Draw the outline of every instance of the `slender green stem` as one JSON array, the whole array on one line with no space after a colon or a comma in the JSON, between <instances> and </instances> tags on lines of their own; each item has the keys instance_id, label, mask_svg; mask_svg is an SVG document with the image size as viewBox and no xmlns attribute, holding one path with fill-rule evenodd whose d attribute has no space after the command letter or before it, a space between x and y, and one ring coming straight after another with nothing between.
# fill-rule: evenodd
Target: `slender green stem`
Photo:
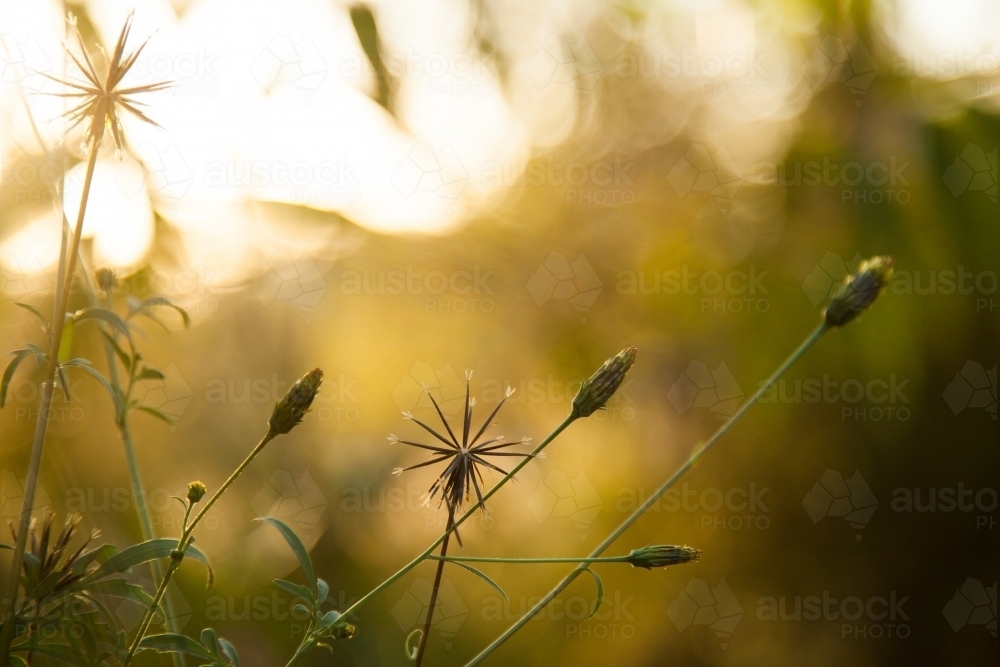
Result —
<instances>
[{"instance_id":1,"label":"slender green stem","mask_svg":"<svg viewBox=\"0 0 1000 667\"><path fill-rule=\"evenodd\" d=\"M541 558L518 558L488 557L440 556L432 555L427 559L445 562L469 562L492 563L527 564L570 563L613 563L630 562L631 556L593 557L563 557Z\"/></svg>"},{"instance_id":2,"label":"slender green stem","mask_svg":"<svg viewBox=\"0 0 1000 667\"><path fill-rule=\"evenodd\" d=\"M607 538L590 554L590 558L597 558L612 544L641 516L659 500L711 447L715 445L728 430L744 416L790 367L828 331L828 325L824 322L818 326L758 389L704 444L693 452L685 463L669 478ZM484 649L465 666L470 667L481 662L548 605L551 601L581 574L586 570L585 565L580 565L569 574L541 600L504 633Z\"/></svg>"},{"instance_id":3,"label":"slender green stem","mask_svg":"<svg viewBox=\"0 0 1000 667\"><path fill-rule=\"evenodd\" d=\"M428 607L427 614L423 627L414 667L421 667L431 628L433 615L436 605L446 557L450 538L450 534L445 537L441 545L440 556L435 559L439 561L437 566ZM449 515L447 528L451 528L454 522L453 508L449 507Z\"/></svg>"},{"instance_id":4,"label":"slender green stem","mask_svg":"<svg viewBox=\"0 0 1000 667\"><path fill-rule=\"evenodd\" d=\"M58 296L51 329L51 336L39 409L26 478L20 518L15 543L7 592L3 600L3 611L2 618L6 621L0 634L0 665L7 665L14 628L13 617L14 603L19 594L20 577L36 491L59 360L58 356L81 239L84 220L90 193L99 147L103 132L103 123L98 131L93 133L89 148L89 157L76 224L71 246L67 251L65 275L61 276L62 286Z\"/></svg>"},{"instance_id":5,"label":"slender green stem","mask_svg":"<svg viewBox=\"0 0 1000 667\"><path fill-rule=\"evenodd\" d=\"M171 562L161 581L150 605L146 611L137 633L121 666L127 667L132 660L151 622L157 607L164 596L168 585L174 573L181 563L188 548L193 541L193 532L198 524L210 509L267 444L276 436L269 431L237 468L205 504L195 517L188 523L193 504L189 503L186 511L183 530L177 548L171 558Z\"/></svg>"},{"instance_id":6,"label":"slender green stem","mask_svg":"<svg viewBox=\"0 0 1000 667\"><path fill-rule=\"evenodd\" d=\"M473 515L480 505L478 501L424 551L341 613L345 620L348 615L357 611L374 597L389 587L431 556L436 548L442 544L454 531ZM574 421L579 417L575 413L571 413L555 429L503 478L483 496L483 503L490 499L499 489L513 478L525 465L542 451ZM296 653L285 667L293 667L301 658L320 639L311 637L302 643Z\"/></svg>"}]
</instances>

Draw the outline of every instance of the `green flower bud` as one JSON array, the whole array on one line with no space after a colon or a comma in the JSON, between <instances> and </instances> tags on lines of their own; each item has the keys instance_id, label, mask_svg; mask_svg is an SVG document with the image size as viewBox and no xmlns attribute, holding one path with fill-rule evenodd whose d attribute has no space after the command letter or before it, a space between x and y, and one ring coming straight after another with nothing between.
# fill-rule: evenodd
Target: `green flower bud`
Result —
<instances>
[{"instance_id":1,"label":"green flower bud","mask_svg":"<svg viewBox=\"0 0 1000 667\"><path fill-rule=\"evenodd\" d=\"M621 385L627 373L634 363L637 352L636 347L629 347L607 361L587 380L583 382L573 402L573 414L578 417L587 417L597 410L604 408L606 403L613 395Z\"/></svg>"},{"instance_id":2,"label":"green flower bud","mask_svg":"<svg viewBox=\"0 0 1000 667\"><path fill-rule=\"evenodd\" d=\"M699 550L685 546L655 545L633 550L628 556L628 562L635 567L648 569L665 567L678 564L683 564L700 560L701 554Z\"/></svg>"},{"instance_id":3,"label":"green flower bud","mask_svg":"<svg viewBox=\"0 0 1000 667\"><path fill-rule=\"evenodd\" d=\"M856 273L846 278L844 283L831 300L824 312L825 322L831 326L842 326L853 320L870 306L889 283L893 272L893 257L877 256L863 261Z\"/></svg>"},{"instance_id":4,"label":"green flower bud","mask_svg":"<svg viewBox=\"0 0 1000 667\"><path fill-rule=\"evenodd\" d=\"M269 421L269 434L273 436L288 433L301 422L304 415L311 405L322 383L323 371L318 367L300 378L286 394L275 406Z\"/></svg>"},{"instance_id":5,"label":"green flower bud","mask_svg":"<svg viewBox=\"0 0 1000 667\"><path fill-rule=\"evenodd\" d=\"M188 488L187 499L193 504L198 503L205 495L207 491L206 487L201 481L194 481L188 484Z\"/></svg>"}]
</instances>

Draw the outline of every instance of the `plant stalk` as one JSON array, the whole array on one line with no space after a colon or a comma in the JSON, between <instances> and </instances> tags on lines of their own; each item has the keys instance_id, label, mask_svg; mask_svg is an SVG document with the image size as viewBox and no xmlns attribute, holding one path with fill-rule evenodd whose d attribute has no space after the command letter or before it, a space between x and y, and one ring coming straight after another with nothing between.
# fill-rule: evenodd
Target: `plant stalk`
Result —
<instances>
[{"instance_id":1,"label":"plant stalk","mask_svg":"<svg viewBox=\"0 0 1000 667\"><path fill-rule=\"evenodd\" d=\"M435 560L441 562L467 562L490 563L523 564L579 563L618 563L630 561L631 556L593 557L562 557L540 558L514 558L492 557L438 556L428 556L428 560Z\"/></svg>"},{"instance_id":2,"label":"plant stalk","mask_svg":"<svg viewBox=\"0 0 1000 667\"><path fill-rule=\"evenodd\" d=\"M25 484L23 500L6 596L3 601L3 629L0 635L0 665L7 665L9 658L10 646L13 639L13 629L14 603L19 593L21 573L43 451L59 360L58 356L82 234L82 230L96 164L98 150L103 133L103 122L91 138L88 164L73 239L66 256L64 276L60 276L62 285L55 310L41 398Z\"/></svg>"},{"instance_id":3,"label":"plant stalk","mask_svg":"<svg viewBox=\"0 0 1000 667\"><path fill-rule=\"evenodd\" d=\"M742 418L792 365L800 358L830 329L825 322L820 324L737 411L725 423L720 426L704 445L694 451L683 465L669 478L609 536L590 554L590 558L597 558L612 544L641 516L650 508L710 449L715 445L728 430ZM571 572L554 588L505 632L484 649L465 666L471 667L480 663L542 610L561 592L587 569L584 563Z\"/></svg>"},{"instance_id":4,"label":"plant stalk","mask_svg":"<svg viewBox=\"0 0 1000 667\"><path fill-rule=\"evenodd\" d=\"M189 505L182 534L168 567L152 601L144 616L137 633L121 666L128 667L134 656L152 620L156 608L165 595L167 587L174 573L179 567L189 546L193 541L193 531L201 520L222 495L262 450L275 436L269 431L224 483L206 503L190 523L186 522L193 506Z\"/></svg>"},{"instance_id":5,"label":"plant stalk","mask_svg":"<svg viewBox=\"0 0 1000 667\"><path fill-rule=\"evenodd\" d=\"M346 618L350 614L355 612L374 597L400 579L431 556L436 548L442 544L460 526L473 515L480 505L478 501L460 517L438 538L423 552L342 612L342 617ZM572 423L580 417L572 412L538 445L502 479L483 496L483 503L493 496L500 488L514 477L525 465L542 451ZM310 638L302 643L286 667L294 667L305 653L312 647L319 638Z\"/></svg>"},{"instance_id":6,"label":"plant stalk","mask_svg":"<svg viewBox=\"0 0 1000 667\"><path fill-rule=\"evenodd\" d=\"M451 533L447 533L441 546L440 555L437 559L438 563L430 597L426 618L424 623L420 642L415 660L415 667L421 667L431 628L433 615L436 604L441 581ZM454 514L452 508L449 506L449 516L447 528L450 529L454 523Z\"/></svg>"}]
</instances>

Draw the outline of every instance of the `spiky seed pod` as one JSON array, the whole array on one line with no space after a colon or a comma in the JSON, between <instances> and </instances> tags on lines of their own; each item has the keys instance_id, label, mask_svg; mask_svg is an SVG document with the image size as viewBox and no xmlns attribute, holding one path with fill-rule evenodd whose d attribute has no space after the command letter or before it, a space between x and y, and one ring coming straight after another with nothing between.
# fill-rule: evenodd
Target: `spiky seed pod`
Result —
<instances>
[{"instance_id":1,"label":"spiky seed pod","mask_svg":"<svg viewBox=\"0 0 1000 667\"><path fill-rule=\"evenodd\" d=\"M207 491L206 487L201 481L194 481L188 484L188 489L187 498L190 502L192 504L198 503L205 495Z\"/></svg>"},{"instance_id":2,"label":"spiky seed pod","mask_svg":"<svg viewBox=\"0 0 1000 667\"><path fill-rule=\"evenodd\" d=\"M269 420L269 435L274 436L288 433L301 422L303 417L310 407L322 383L323 373L322 369L316 368L303 376L297 381L281 400L277 402Z\"/></svg>"},{"instance_id":3,"label":"spiky seed pod","mask_svg":"<svg viewBox=\"0 0 1000 667\"><path fill-rule=\"evenodd\" d=\"M887 256L876 256L862 262L857 272L847 277L824 311L824 319L829 326L844 326L862 313L873 303L890 281L893 271L894 258Z\"/></svg>"},{"instance_id":4,"label":"spiky seed pod","mask_svg":"<svg viewBox=\"0 0 1000 667\"><path fill-rule=\"evenodd\" d=\"M649 569L693 562L700 560L701 554L699 550L687 546L655 545L632 550L628 557L628 562L634 567Z\"/></svg>"},{"instance_id":5,"label":"spiky seed pod","mask_svg":"<svg viewBox=\"0 0 1000 667\"><path fill-rule=\"evenodd\" d=\"M607 402L619 388L635 360L637 352L636 347L630 347L622 350L619 354L605 362L589 379L583 382L573 402L573 414L578 417L587 417L596 411L603 408Z\"/></svg>"},{"instance_id":6,"label":"spiky seed pod","mask_svg":"<svg viewBox=\"0 0 1000 667\"><path fill-rule=\"evenodd\" d=\"M105 135L105 129L109 127L116 147L120 152L123 145L121 116L125 111L145 122L155 126L155 122L147 116L143 110L144 105L135 99L135 95L163 90L171 86L170 81L129 87L121 85L124 78L136 62L145 46L145 41L133 52L126 54L125 47L132 26L133 16L130 12L120 33L113 52L108 59L106 73L102 76L96 69L88 54L79 31L74 29L80 49L80 58L67 49L67 54L83 75L83 79L64 78L41 72L40 74L70 88L72 92L56 94L73 99L78 104L65 114L71 123L70 129L84 121L87 126L86 134L87 142L94 140L100 141Z\"/></svg>"},{"instance_id":7,"label":"spiky seed pod","mask_svg":"<svg viewBox=\"0 0 1000 667\"><path fill-rule=\"evenodd\" d=\"M452 513L458 512L474 491L478 506L486 513L482 489L484 482L481 468L488 468L506 476L507 471L487 460L494 457L531 457L531 454L505 450L509 447L528 443L528 439L505 443L503 435L481 440L507 399L513 394L513 389L508 388L505 395L477 431L473 433L472 420L475 401L471 396L470 384L471 371L466 373L466 397L461 428L452 428L429 389L424 388L444 427L445 433L439 432L407 412L403 413L404 419L411 420L433 436L437 442L433 445L399 439L394 435L389 436L389 441L394 444L405 444L432 452L431 459L425 462L394 470L395 474L443 462L446 466L430 488L426 496L427 502L438 496Z\"/></svg>"}]
</instances>

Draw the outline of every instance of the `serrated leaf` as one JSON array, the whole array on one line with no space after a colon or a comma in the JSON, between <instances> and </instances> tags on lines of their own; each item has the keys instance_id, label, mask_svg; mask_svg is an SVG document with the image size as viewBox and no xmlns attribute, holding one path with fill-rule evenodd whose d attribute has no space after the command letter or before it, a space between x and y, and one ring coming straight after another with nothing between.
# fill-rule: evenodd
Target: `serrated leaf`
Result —
<instances>
[{"instance_id":1,"label":"serrated leaf","mask_svg":"<svg viewBox=\"0 0 1000 667\"><path fill-rule=\"evenodd\" d=\"M254 520L262 521L271 525L278 529L292 550L294 554L299 561L313 594L313 600L318 596L317 584L311 559L305 546L293 530L282 521L274 517L261 517Z\"/></svg>"},{"instance_id":2,"label":"serrated leaf","mask_svg":"<svg viewBox=\"0 0 1000 667\"><path fill-rule=\"evenodd\" d=\"M312 592L307 588L298 584L277 578L273 583L287 592L299 598L309 601L315 601Z\"/></svg>"},{"instance_id":3,"label":"serrated leaf","mask_svg":"<svg viewBox=\"0 0 1000 667\"><path fill-rule=\"evenodd\" d=\"M594 578L597 589L597 597L595 601L594 606L590 614L586 620L588 621L596 615L603 601L604 593L604 587L601 578L592 570L585 567L585 571L591 574Z\"/></svg>"},{"instance_id":4,"label":"serrated leaf","mask_svg":"<svg viewBox=\"0 0 1000 667\"><path fill-rule=\"evenodd\" d=\"M0 381L0 408L4 407L10 383L16 370L19 365L25 358L34 353L31 349L22 349L13 351L8 354L14 355L14 358L6 368Z\"/></svg>"},{"instance_id":5,"label":"serrated leaf","mask_svg":"<svg viewBox=\"0 0 1000 667\"><path fill-rule=\"evenodd\" d=\"M49 324L47 319L39 310L34 307L30 305L25 303L17 302L15 305L22 308L35 315L42 323L47 332L49 328Z\"/></svg>"},{"instance_id":6,"label":"serrated leaf","mask_svg":"<svg viewBox=\"0 0 1000 667\"><path fill-rule=\"evenodd\" d=\"M214 655L210 653L198 642L183 635L170 633L151 635L144 638L139 645L139 650L153 650L159 653L182 653L209 660L213 665L218 663Z\"/></svg>"},{"instance_id":7,"label":"serrated leaf","mask_svg":"<svg viewBox=\"0 0 1000 667\"><path fill-rule=\"evenodd\" d=\"M451 563L459 566L471 572L483 580L497 591L503 597L505 601L509 602L509 598L499 585L481 571L465 563L457 561L448 561Z\"/></svg>"},{"instance_id":8,"label":"serrated leaf","mask_svg":"<svg viewBox=\"0 0 1000 667\"><path fill-rule=\"evenodd\" d=\"M135 407L135 410L145 412L171 425L175 424L173 418L159 410L148 406L140 406Z\"/></svg>"},{"instance_id":9,"label":"serrated leaf","mask_svg":"<svg viewBox=\"0 0 1000 667\"><path fill-rule=\"evenodd\" d=\"M115 409L117 421L120 421L124 411L124 406L119 395L105 377L90 364L88 360L81 358L76 358L61 363L60 368L69 367L80 368L99 381L112 399Z\"/></svg>"},{"instance_id":10,"label":"serrated leaf","mask_svg":"<svg viewBox=\"0 0 1000 667\"><path fill-rule=\"evenodd\" d=\"M240 664L237 652L233 644L225 639L220 637L218 640L220 650L226 659L228 659L233 667L240 667Z\"/></svg>"}]
</instances>

